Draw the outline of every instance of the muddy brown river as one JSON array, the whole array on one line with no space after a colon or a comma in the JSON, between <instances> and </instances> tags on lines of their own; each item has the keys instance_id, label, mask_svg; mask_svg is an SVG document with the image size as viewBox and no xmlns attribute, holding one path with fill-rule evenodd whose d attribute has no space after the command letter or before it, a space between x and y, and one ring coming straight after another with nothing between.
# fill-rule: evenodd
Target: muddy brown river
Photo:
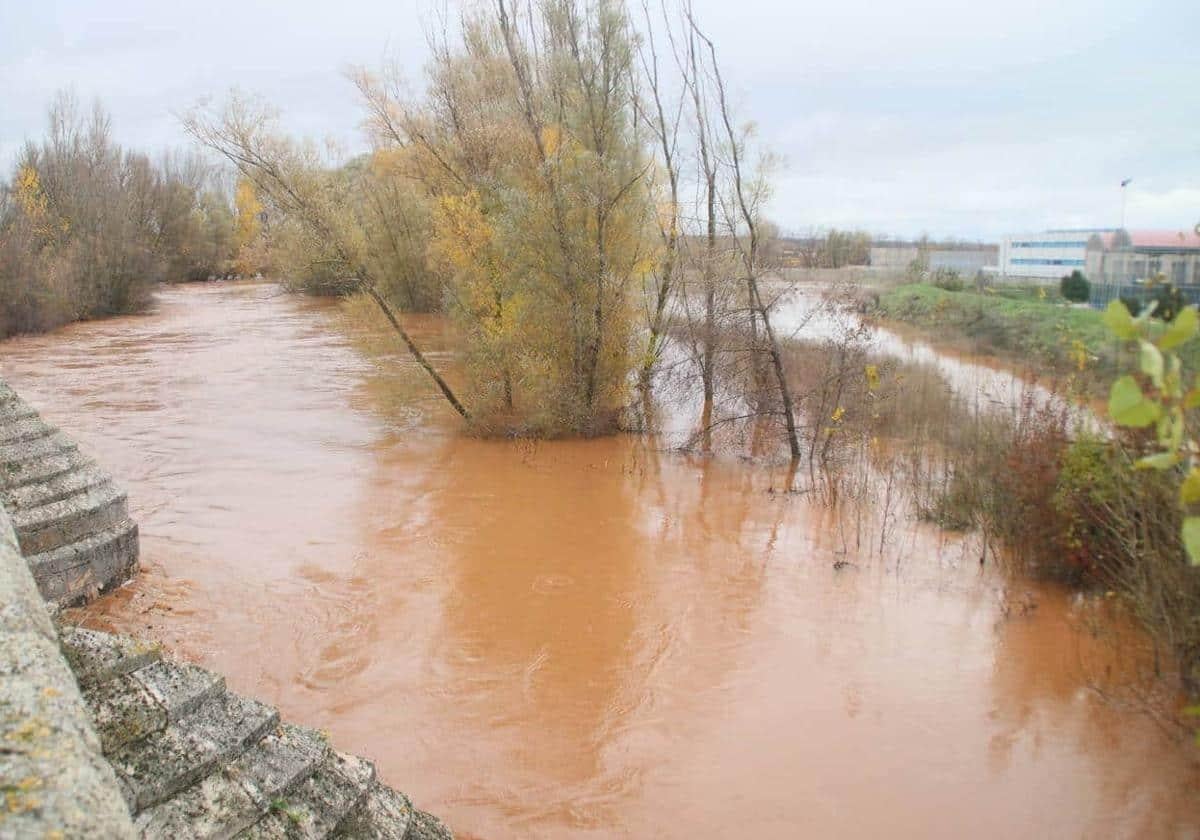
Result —
<instances>
[{"instance_id":1,"label":"muddy brown river","mask_svg":"<svg viewBox=\"0 0 1200 840\"><path fill-rule=\"evenodd\" d=\"M125 485L142 534L143 571L136 581L82 612L91 624L161 639L181 656L226 673L231 687L277 705L296 722L328 730L338 748L372 757L385 780L446 821L461 838L1188 837L1200 834L1200 789L1193 753L1142 708L1129 662L1143 645L1106 602L1003 576L979 565L977 546L902 518L883 542L808 497L772 492L781 479L773 470L733 458L690 459L634 437L535 444L468 439L401 355L379 368L348 339L333 304L284 295L269 284L167 288L153 314L85 324L0 344L0 372L35 406L89 449ZM410 323L438 357L446 343L436 319Z\"/></svg>"}]
</instances>

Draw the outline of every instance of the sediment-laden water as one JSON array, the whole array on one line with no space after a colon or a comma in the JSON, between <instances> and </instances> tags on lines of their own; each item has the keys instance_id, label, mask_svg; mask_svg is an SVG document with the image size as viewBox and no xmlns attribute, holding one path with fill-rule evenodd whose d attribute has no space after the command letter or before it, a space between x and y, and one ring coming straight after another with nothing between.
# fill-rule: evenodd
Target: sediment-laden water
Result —
<instances>
[{"instance_id":1,"label":"sediment-laden water","mask_svg":"<svg viewBox=\"0 0 1200 840\"><path fill-rule=\"evenodd\" d=\"M637 437L555 443L491 442L465 437L402 355L400 373L383 374L346 339L333 304L282 295L271 285L209 285L166 289L154 314L85 324L0 344L0 372L48 418L76 437L125 485L142 531L144 572L136 582L84 611L87 622L162 639L184 656L226 673L232 687L278 705L289 719L328 730L339 748L375 758L383 776L468 838L1195 836L1200 828L1200 789L1190 750L1171 740L1125 689L1127 655L1140 644L1104 602L1004 577L980 565L972 543L902 519L879 545L878 529L801 496L775 492L784 482L774 470L733 459L696 459L665 453ZM435 318L411 323L437 357L447 343Z\"/></svg>"}]
</instances>

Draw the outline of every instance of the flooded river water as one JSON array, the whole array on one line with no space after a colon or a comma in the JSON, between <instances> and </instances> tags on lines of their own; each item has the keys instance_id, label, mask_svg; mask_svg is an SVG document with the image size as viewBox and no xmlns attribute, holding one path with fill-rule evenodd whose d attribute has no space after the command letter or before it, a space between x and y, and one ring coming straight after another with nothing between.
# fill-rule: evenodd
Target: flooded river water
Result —
<instances>
[{"instance_id":1,"label":"flooded river water","mask_svg":"<svg viewBox=\"0 0 1200 840\"><path fill-rule=\"evenodd\" d=\"M163 290L154 314L85 324L0 344L0 373L46 416L84 444L126 486L142 535L143 572L135 582L83 611L86 622L164 640L178 654L225 673L232 688L273 703L296 722L328 730L338 748L374 758L383 777L467 838L1099 837L1197 836L1200 790L1190 752L1167 738L1147 714L1101 698L1095 684L1113 679L1108 606L980 568L972 545L908 521L868 551L836 513L800 496L772 492L780 477L760 465L661 453L635 437L534 444L468 439L415 374L408 388L380 387L379 373L338 328L334 304L282 295L271 285L208 285ZM411 325L438 354L439 324L416 320Z\"/></svg>"}]
</instances>

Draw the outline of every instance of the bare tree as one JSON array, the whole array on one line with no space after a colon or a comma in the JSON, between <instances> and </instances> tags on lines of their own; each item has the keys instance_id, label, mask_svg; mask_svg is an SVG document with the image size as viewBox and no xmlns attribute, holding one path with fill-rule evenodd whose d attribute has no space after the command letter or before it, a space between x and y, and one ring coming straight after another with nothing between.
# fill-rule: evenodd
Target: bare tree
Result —
<instances>
[{"instance_id":1,"label":"bare tree","mask_svg":"<svg viewBox=\"0 0 1200 840\"><path fill-rule=\"evenodd\" d=\"M801 457L793 402L784 369L778 340L770 320L769 307L764 303L760 282L762 271L763 223L760 215L764 192L760 185L752 185L744 162L745 134L735 128L723 76L717 58L715 45L700 28L689 5L686 12L690 29L707 47L710 61L708 66L715 89L717 111L728 145L729 166L731 170L733 214L736 218L730 220L730 234L739 255L747 289L748 301L752 316L752 336L756 330L755 317L762 327L767 351L770 358L785 424L789 448L793 462Z\"/></svg>"},{"instance_id":2,"label":"bare tree","mask_svg":"<svg viewBox=\"0 0 1200 840\"><path fill-rule=\"evenodd\" d=\"M654 282L650 295L652 306L648 319L647 347L639 373L639 385L644 399L648 399L653 371L662 354L666 313L675 289L676 274L679 269L681 236L680 221L680 168L679 137L686 86L682 86L676 102L666 102L655 35L655 27L647 0L643 0L642 6L645 23L645 38L639 49L640 68L648 96L648 102L637 101L639 118L648 128L658 148L662 176L666 182L666 209L655 216L662 247L662 256L652 277Z\"/></svg>"}]
</instances>

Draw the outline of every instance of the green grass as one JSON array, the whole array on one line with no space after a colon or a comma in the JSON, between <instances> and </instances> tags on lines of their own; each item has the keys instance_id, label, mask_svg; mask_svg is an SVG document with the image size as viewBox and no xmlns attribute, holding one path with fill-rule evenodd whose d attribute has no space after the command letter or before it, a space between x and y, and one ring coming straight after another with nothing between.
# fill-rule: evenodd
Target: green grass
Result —
<instances>
[{"instance_id":1,"label":"green grass","mask_svg":"<svg viewBox=\"0 0 1200 840\"><path fill-rule=\"evenodd\" d=\"M911 284L894 287L881 295L879 309L882 317L914 325L935 342L965 345L976 352L1039 368L1043 374L1064 376L1078 370L1079 348L1085 350L1089 357L1088 366L1104 381L1109 381L1129 360L1129 354L1104 326L1101 312L1090 308L1064 305L1055 293L1041 300L1034 289L1013 288L980 293L972 290L949 292L927 284Z\"/></svg>"}]
</instances>

